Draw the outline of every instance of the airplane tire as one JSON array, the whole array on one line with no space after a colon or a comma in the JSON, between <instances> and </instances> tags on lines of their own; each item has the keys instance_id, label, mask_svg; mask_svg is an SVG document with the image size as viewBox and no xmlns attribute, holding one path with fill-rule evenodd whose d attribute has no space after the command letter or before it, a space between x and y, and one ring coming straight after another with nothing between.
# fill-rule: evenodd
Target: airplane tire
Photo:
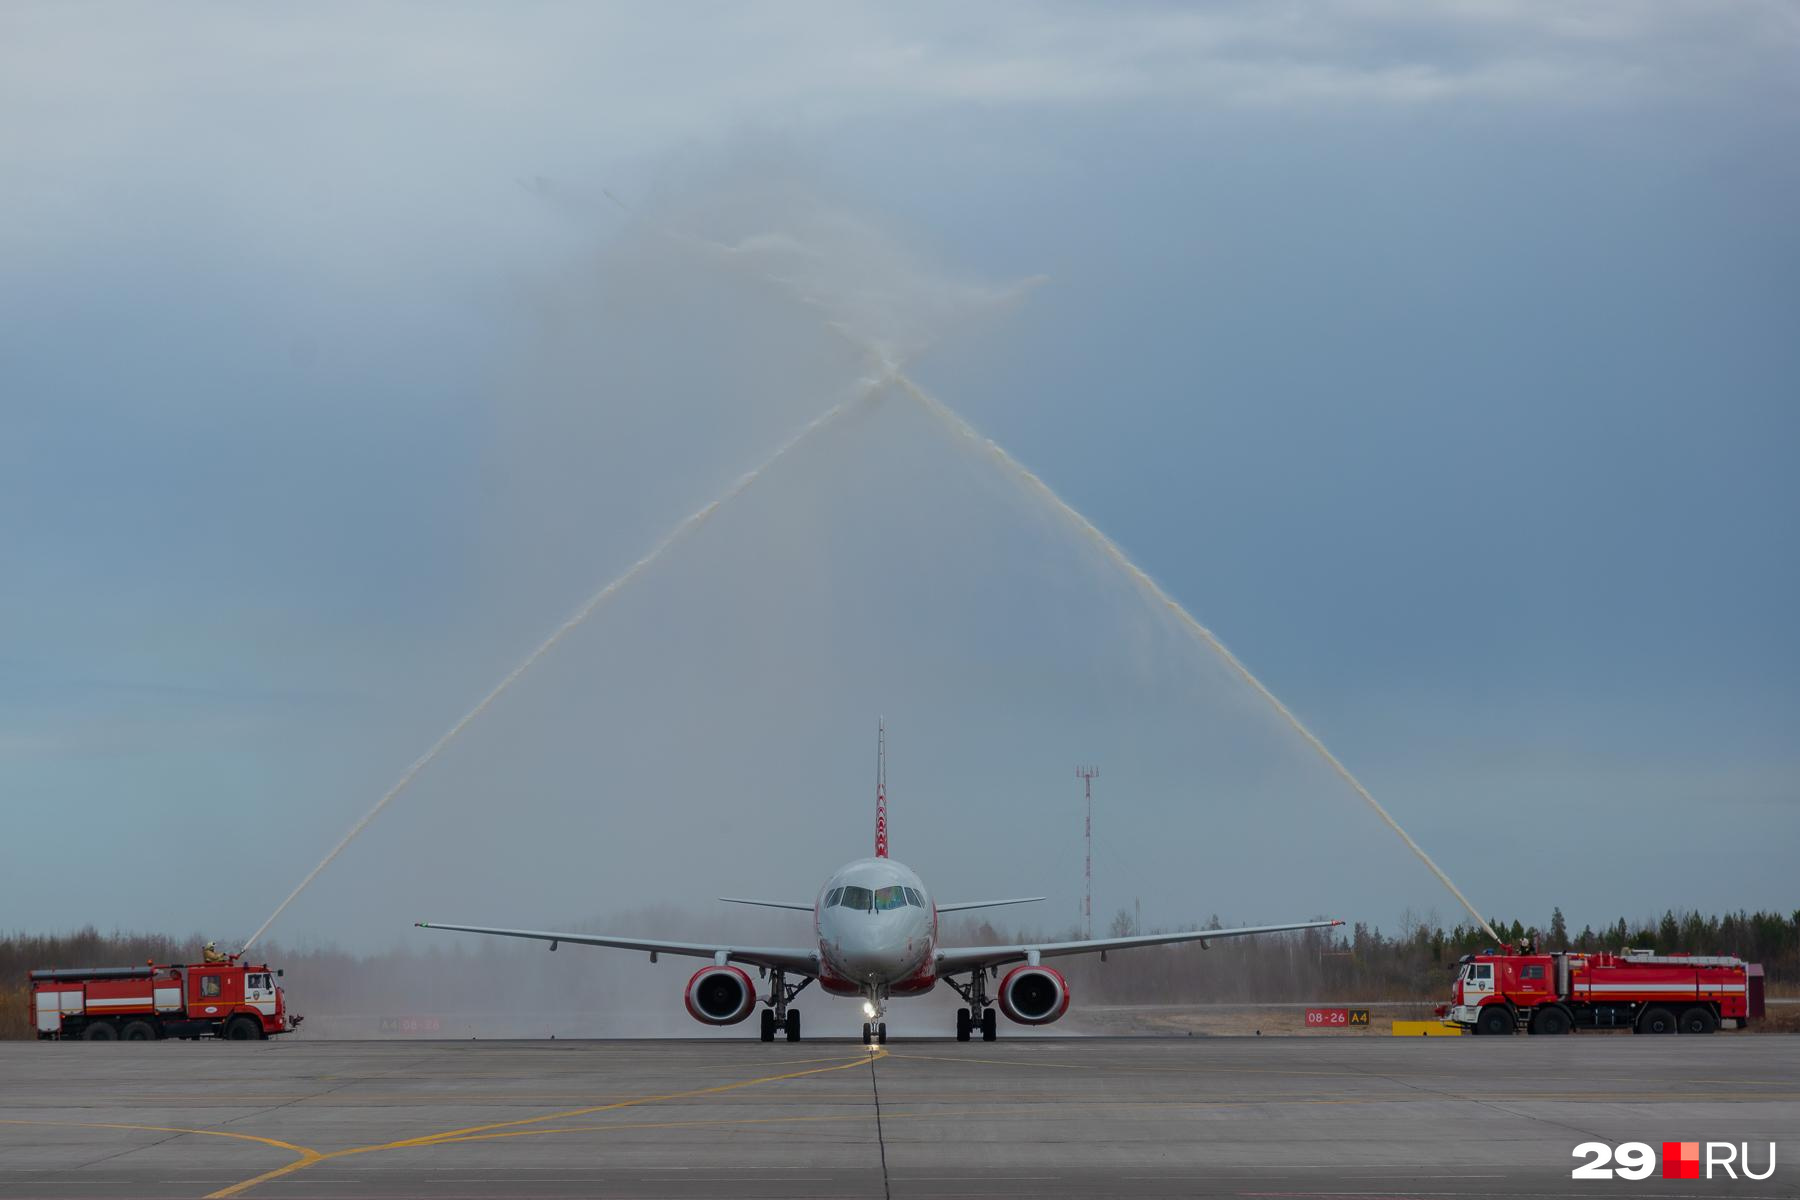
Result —
<instances>
[{"instance_id":1,"label":"airplane tire","mask_svg":"<svg viewBox=\"0 0 1800 1200\"><path fill-rule=\"evenodd\" d=\"M957 1010L956 1023L956 1037L959 1042L967 1042L971 1039L972 1025L969 1009L962 1008Z\"/></svg>"},{"instance_id":2,"label":"airplane tire","mask_svg":"<svg viewBox=\"0 0 1800 1200\"><path fill-rule=\"evenodd\" d=\"M880 1044L886 1044L887 1040L887 1028L885 1022L881 1022L877 1028L877 1042Z\"/></svg>"},{"instance_id":3,"label":"airplane tire","mask_svg":"<svg viewBox=\"0 0 1800 1200\"><path fill-rule=\"evenodd\" d=\"M772 1009L765 1008L762 1012L760 1026L760 1040L766 1043L774 1041L776 1026L774 1014Z\"/></svg>"},{"instance_id":4,"label":"airplane tire","mask_svg":"<svg viewBox=\"0 0 1800 1200\"><path fill-rule=\"evenodd\" d=\"M790 1008L786 1014L785 1025L785 1035L788 1042L797 1042L801 1040L801 1019L799 1010Z\"/></svg>"},{"instance_id":5,"label":"airplane tire","mask_svg":"<svg viewBox=\"0 0 1800 1200\"><path fill-rule=\"evenodd\" d=\"M865 1046L871 1044L872 1032L870 1024L865 1022L862 1027L862 1042Z\"/></svg>"},{"instance_id":6,"label":"airplane tire","mask_svg":"<svg viewBox=\"0 0 1800 1200\"><path fill-rule=\"evenodd\" d=\"M992 1042L996 1040L997 1034L997 1009L989 1008L984 1011L981 1020L982 1037L984 1042Z\"/></svg>"}]
</instances>

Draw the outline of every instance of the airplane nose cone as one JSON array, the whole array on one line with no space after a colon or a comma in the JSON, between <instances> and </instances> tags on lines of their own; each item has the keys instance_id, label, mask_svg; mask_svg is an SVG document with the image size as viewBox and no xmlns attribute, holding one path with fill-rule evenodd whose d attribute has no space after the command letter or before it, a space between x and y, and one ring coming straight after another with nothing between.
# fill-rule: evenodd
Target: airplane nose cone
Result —
<instances>
[{"instance_id":1,"label":"airplane nose cone","mask_svg":"<svg viewBox=\"0 0 1800 1200\"><path fill-rule=\"evenodd\" d=\"M844 958L844 967L851 976L859 981L880 976L891 966L887 958L879 953L863 951L847 953Z\"/></svg>"}]
</instances>

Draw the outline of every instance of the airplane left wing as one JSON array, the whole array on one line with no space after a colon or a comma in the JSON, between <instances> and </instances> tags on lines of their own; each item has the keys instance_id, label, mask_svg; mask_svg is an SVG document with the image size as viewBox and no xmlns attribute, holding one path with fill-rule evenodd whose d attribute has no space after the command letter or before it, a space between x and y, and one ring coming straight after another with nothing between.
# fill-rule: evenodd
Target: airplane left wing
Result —
<instances>
[{"instance_id":1,"label":"airplane left wing","mask_svg":"<svg viewBox=\"0 0 1800 1200\"><path fill-rule=\"evenodd\" d=\"M939 914L944 913L1043 901L1047 897L1039 896L986 901L940 903L935 906Z\"/></svg>"},{"instance_id":2,"label":"airplane left wing","mask_svg":"<svg viewBox=\"0 0 1800 1200\"><path fill-rule=\"evenodd\" d=\"M1038 958L1064 956L1176 943L1199 941L1204 945L1212 940L1267 933L1340 926L1341 920L1322 920L1302 923L1177 932L1114 938L941 949L937 955L937 969L940 976L981 969L1018 961L1036 962Z\"/></svg>"},{"instance_id":3,"label":"airplane left wing","mask_svg":"<svg viewBox=\"0 0 1800 1200\"><path fill-rule=\"evenodd\" d=\"M575 933L482 927L424 922L415 922L419 928L451 930L551 942L553 950L561 942L663 954L712 959L716 961L744 963L816 977L820 970L817 950L812 949L705 944Z\"/></svg>"}]
</instances>

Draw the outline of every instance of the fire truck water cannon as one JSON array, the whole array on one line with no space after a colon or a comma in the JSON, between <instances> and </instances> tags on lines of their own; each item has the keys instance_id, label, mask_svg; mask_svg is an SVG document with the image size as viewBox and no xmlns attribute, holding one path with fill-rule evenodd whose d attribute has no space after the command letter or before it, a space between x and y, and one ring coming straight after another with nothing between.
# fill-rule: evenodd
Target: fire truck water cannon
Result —
<instances>
[{"instance_id":1,"label":"fire truck water cannon","mask_svg":"<svg viewBox=\"0 0 1800 1200\"><path fill-rule=\"evenodd\" d=\"M1479 1035L1529 1034L1564 1034L1577 1029L1627 1029L1640 1034L1709 1034L1721 1028L1742 1028L1765 1015L1763 967L1731 956L1707 956L1628 950L1618 953L1515 953L1505 945L1501 949L1462 957L1453 987L1452 1003L1437 1008L1441 1021Z\"/></svg>"},{"instance_id":2,"label":"fire truck water cannon","mask_svg":"<svg viewBox=\"0 0 1800 1200\"><path fill-rule=\"evenodd\" d=\"M136 967L58 968L29 971L37 1032L39 1039L130 1040L215 1037L231 1040L260 1040L296 1029L304 1018L288 1013L284 988L276 982L282 971L236 960L184 965L147 964Z\"/></svg>"}]
</instances>

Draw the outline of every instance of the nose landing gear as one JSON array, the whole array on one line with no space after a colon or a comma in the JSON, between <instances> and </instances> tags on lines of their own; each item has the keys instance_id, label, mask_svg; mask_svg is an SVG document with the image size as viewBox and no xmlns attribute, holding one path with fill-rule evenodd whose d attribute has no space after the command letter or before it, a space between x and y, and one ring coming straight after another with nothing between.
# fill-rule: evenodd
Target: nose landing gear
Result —
<instances>
[{"instance_id":1,"label":"nose landing gear","mask_svg":"<svg viewBox=\"0 0 1800 1200\"><path fill-rule=\"evenodd\" d=\"M887 1030L885 1021L876 1023L864 1022L862 1029L862 1040L864 1045L877 1044L885 1044L887 1040Z\"/></svg>"}]
</instances>

